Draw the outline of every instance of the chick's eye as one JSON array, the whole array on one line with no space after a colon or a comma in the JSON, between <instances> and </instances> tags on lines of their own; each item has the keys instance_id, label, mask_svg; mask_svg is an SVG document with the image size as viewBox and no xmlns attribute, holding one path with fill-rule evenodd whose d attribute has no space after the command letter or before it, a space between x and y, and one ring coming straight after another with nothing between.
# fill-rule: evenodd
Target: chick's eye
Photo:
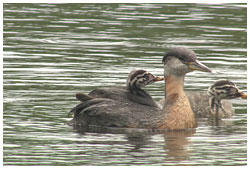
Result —
<instances>
[{"instance_id":1,"label":"chick's eye","mask_svg":"<svg viewBox=\"0 0 250 169\"><path fill-rule=\"evenodd\" d=\"M237 93L238 92L237 89L233 88L231 88L230 91L232 93Z\"/></svg>"},{"instance_id":2,"label":"chick's eye","mask_svg":"<svg viewBox=\"0 0 250 169\"><path fill-rule=\"evenodd\" d=\"M234 94L232 93L237 93L237 90L234 88L229 87L225 89L226 93L229 93Z\"/></svg>"},{"instance_id":3,"label":"chick's eye","mask_svg":"<svg viewBox=\"0 0 250 169\"><path fill-rule=\"evenodd\" d=\"M142 77L147 80L149 79L149 75L147 74L146 74Z\"/></svg>"}]
</instances>

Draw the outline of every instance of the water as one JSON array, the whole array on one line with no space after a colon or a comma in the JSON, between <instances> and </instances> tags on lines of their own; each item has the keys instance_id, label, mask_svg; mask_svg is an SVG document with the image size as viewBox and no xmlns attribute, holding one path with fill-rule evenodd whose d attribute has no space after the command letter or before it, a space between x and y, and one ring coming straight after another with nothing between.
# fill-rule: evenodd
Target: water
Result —
<instances>
[{"instance_id":1,"label":"water","mask_svg":"<svg viewBox=\"0 0 250 169\"><path fill-rule=\"evenodd\" d=\"M94 131L79 133L64 123L72 119L67 116L68 111L79 102L74 99L74 94L78 92L86 93L98 87L124 85L129 72L135 68L143 68L159 76L163 76L163 67L161 60L164 54L172 46L184 46L194 50L198 54L198 59L217 73L213 74L195 72L188 74L185 81L185 88L189 90L204 91L217 79L229 79L236 83L241 90L246 91L247 87L247 37L246 4L225 4L221 5L205 4L4 4L4 21L3 25L4 33L3 80L3 159L4 165L247 165L247 104L246 100L237 99L233 100L236 115L230 119L225 119L221 126L210 126L205 119L199 121L198 128L194 131L155 133L149 133L139 130L129 130L124 132L109 130L100 132ZM146 88L156 101L164 97L164 83L157 83Z\"/></svg>"}]
</instances>

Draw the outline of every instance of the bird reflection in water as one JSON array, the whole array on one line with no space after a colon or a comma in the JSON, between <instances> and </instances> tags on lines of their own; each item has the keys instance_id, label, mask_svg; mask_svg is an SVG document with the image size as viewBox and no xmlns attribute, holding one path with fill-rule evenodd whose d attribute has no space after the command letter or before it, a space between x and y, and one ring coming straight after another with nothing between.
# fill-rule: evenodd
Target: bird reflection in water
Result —
<instances>
[{"instance_id":1,"label":"bird reflection in water","mask_svg":"<svg viewBox=\"0 0 250 169\"><path fill-rule=\"evenodd\" d=\"M180 161L187 160L189 157L190 152L191 154L191 150L187 148L190 144L191 142L189 138L190 137L192 137L195 132L195 129L190 129L183 131L171 131L165 134L164 135L165 142L165 146L164 148L166 152L166 161Z\"/></svg>"},{"instance_id":2,"label":"bird reflection in water","mask_svg":"<svg viewBox=\"0 0 250 169\"><path fill-rule=\"evenodd\" d=\"M158 135L164 139L162 149L165 153L164 157L166 161L178 161L187 160L189 157L190 151L187 147L191 144L189 137L191 137L195 134L196 130L194 129L188 129L184 130L172 131L161 129L143 129L123 128L109 127L91 126L87 128L79 126L78 127L74 126L78 133L84 134L89 132L93 133L124 134L126 135L126 141L102 141L102 144L123 144L123 145L127 144L132 145L128 152L129 153L135 152L138 153L143 153L141 157L134 156L137 158L142 158L148 155L147 154L146 151L151 151L146 147L150 147L153 145L160 145L161 141L157 142L154 140L154 136ZM160 157L164 154L159 154ZM152 155L152 153L149 154Z\"/></svg>"}]
</instances>

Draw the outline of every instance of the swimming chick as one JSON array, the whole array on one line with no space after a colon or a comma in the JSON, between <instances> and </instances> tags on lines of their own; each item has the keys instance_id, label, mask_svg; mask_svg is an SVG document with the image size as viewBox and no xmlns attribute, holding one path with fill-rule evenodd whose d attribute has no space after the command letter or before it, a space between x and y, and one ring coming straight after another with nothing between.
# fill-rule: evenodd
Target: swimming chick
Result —
<instances>
[{"instance_id":1,"label":"swimming chick","mask_svg":"<svg viewBox=\"0 0 250 169\"><path fill-rule=\"evenodd\" d=\"M246 100L247 96L244 92L240 91L237 87L232 81L228 80L219 80L209 87L207 91L202 92L192 91L185 91L185 92L188 97L191 107L194 113L196 118L207 118L211 116L216 116L216 118L230 118L233 114L234 116L234 111L232 103L228 100L236 98L242 98Z\"/></svg>"}]
</instances>

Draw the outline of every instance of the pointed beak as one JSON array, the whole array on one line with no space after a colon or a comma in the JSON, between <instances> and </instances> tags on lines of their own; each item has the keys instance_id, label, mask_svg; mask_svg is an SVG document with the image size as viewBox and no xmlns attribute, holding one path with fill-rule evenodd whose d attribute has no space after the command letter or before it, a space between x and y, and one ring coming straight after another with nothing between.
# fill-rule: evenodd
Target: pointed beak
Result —
<instances>
[{"instance_id":1,"label":"pointed beak","mask_svg":"<svg viewBox=\"0 0 250 169\"><path fill-rule=\"evenodd\" d=\"M239 91L240 97L243 99L247 99L247 94L241 91Z\"/></svg>"},{"instance_id":2,"label":"pointed beak","mask_svg":"<svg viewBox=\"0 0 250 169\"><path fill-rule=\"evenodd\" d=\"M239 97L243 99L247 99L247 94L239 90L238 89L237 93L235 93L231 96L234 96L234 98L238 98Z\"/></svg>"},{"instance_id":3,"label":"pointed beak","mask_svg":"<svg viewBox=\"0 0 250 169\"><path fill-rule=\"evenodd\" d=\"M156 77L153 79L154 82L159 81L161 81L165 79L160 77Z\"/></svg>"},{"instance_id":4,"label":"pointed beak","mask_svg":"<svg viewBox=\"0 0 250 169\"><path fill-rule=\"evenodd\" d=\"M213 72L206 66L197 60L193 61L195 62L189 62L187 63L188 67L192 70L196 70L206 72L211 72L209 73Z\"/></svg>"}]
</instances>

